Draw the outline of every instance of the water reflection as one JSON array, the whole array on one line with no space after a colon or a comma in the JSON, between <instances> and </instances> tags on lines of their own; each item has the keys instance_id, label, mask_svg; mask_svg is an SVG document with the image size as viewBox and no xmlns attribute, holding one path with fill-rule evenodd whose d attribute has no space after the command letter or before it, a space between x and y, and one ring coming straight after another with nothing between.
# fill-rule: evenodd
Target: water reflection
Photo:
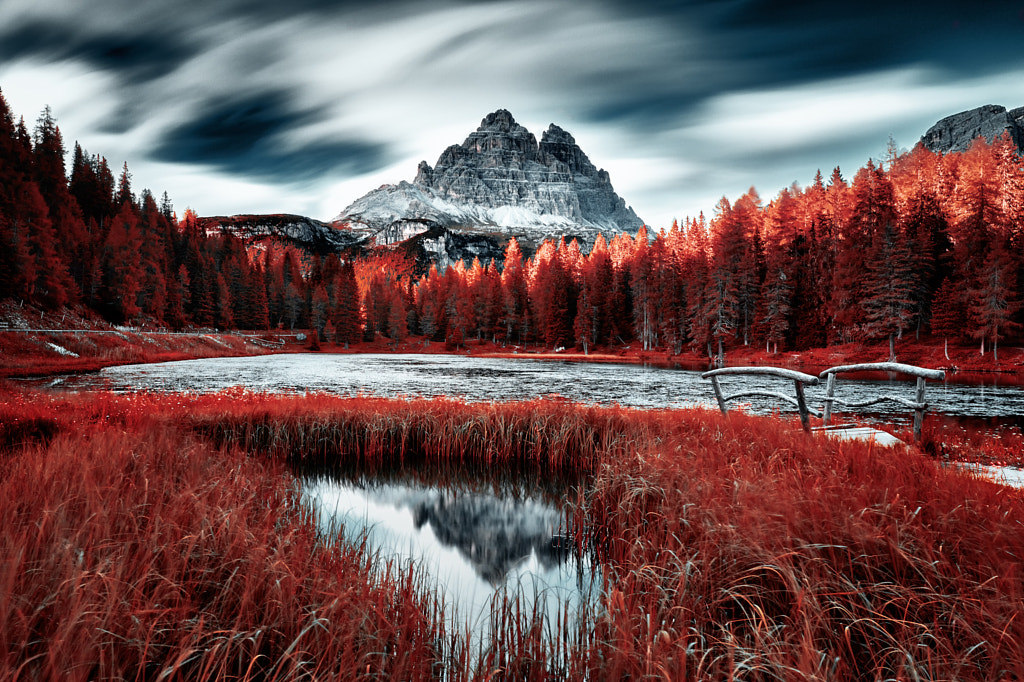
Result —
<instances>
[{"instance_id":1,"label":"water reflection","mask_svg":"<svg viewBox=\"0 0 1024 682\"><path fill-rule=\"evenodd\" d=\"M572 614L595 598L601 582L588 556L564 550L565 512L540 499L520 496L504 497L487 491L430 487L417 483L367 483L320 476L303 480L303 496L316 511L319 525L328 538L342 536L355 543L362 540L383 559L413 565L436 583L451 625L461 631L467 625L472 635L487 639L492 600L502 598L509 591L520 594L520 607L528 612L536 607L547 623L554 625L567 613Z\"/></svg>"}]
</instances>

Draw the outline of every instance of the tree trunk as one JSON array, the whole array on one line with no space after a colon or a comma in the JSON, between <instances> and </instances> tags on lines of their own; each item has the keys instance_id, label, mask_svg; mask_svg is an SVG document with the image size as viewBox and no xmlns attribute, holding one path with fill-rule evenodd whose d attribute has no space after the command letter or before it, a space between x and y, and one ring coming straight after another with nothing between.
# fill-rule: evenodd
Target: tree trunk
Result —
<instances>
[{"instance_id":1,"label":"tree trunk","mask_svg":"<svg viewBox=\"0 0 1024 682\"><path fill-rule=\"evenodd\" d=\"M949 360L948 351L948 337L947 337L945 338L944 339L944 354L947 361Z\"/></svg>"},{"instance_id":2,"label":"tree trunk","mask_svg":"<svg viewBox=\"0 0 1024 682\"><path fill-rule=\"evenodd\" d=\"M896 360L895 352L894 347L894 335L890 332L889 339L889 362L895 362Z\"/></svg>"},{"instance_id":3,"label":"tree trunk","mask_svg":"<svg viewBox=\"0 0 1024 682\"><path fill-rule=\"evenodd\" d=\"M994 338L993 347L992 345L993 355L993 360L996 365L998 365L998 342L997 338Z\"/></svg>"},{"instance_id":4,"label":"tree trunk","mask_svg":"<svg viewBox=\"0 0 1024 682\"><path fill-rule=\"evenodd\" d=\"M718 337L718 366L723 368L724 364L724 353L722 341L722 337Z\"/></svg>"}]
</instances>

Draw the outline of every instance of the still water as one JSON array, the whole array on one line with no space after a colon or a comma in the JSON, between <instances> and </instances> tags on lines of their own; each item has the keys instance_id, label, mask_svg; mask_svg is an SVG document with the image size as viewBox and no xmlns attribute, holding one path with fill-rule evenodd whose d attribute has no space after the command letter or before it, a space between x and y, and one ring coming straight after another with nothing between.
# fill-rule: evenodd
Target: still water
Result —
<instances>
[{"instance_id":1,"label":"still water","mask_svg":"<svg viewBox=\"0 0 1024 682\"><path fill-rule=\"evenodd\" d=\"M450 355L341 354L298 354L252 357L205 359L106 368L98 373L37 380L34 385L71 390L109 389L116 391L185 391L210 392L232 387L245 387L254 391L321 391L343 395L410 396L459 396L471 401L516 400L557 395L577 402L645 408L670 408L714 404L709 381L701 379L699 372L651 366L487 358ZM926 398L930 411L955 417L996 418L1007 424L1019 424L1024 417L1024 387L1012 384L982 383L954 383L955 376L944 382L928 382ZM841 376L836 395L848 401L864 400L882 392L913 399L913 383L885 378L853 379ZM778 379L732 376L721 379L726 394L761 387L792 395L792 382ZM865 419L906 424L911 417L904 407L888 402L870 408L877 419L865 415ZM750 398L744 409L754 413L793 412L788 404L769 398ZM824 387L807 387L808 403L820 409Z\"/></svg>"},{"instance_id":2,"label":"still water","mask_svg":"<svg viewBox=\"0 0 1024 682\"><path fill-rule=\"evenodd\" d=\"M565 510L539 496L501 494L492 489L440 488L413 482L356 481L320 476L303 479L303 497L316 511L320 528L329 539L341 536L358 545L364 537L374 553L397 567L413 566L432 583L445 604L448 632L469 632L475 641L488 641L492 626L490 619L492 599L518 598L520 606L542 618L546 632L556 633L559 626L575 627L582 609L592 606L601 588L601 578L586 553L576 553L566 546L567 526Z\"/></svg>"}]
</instances>

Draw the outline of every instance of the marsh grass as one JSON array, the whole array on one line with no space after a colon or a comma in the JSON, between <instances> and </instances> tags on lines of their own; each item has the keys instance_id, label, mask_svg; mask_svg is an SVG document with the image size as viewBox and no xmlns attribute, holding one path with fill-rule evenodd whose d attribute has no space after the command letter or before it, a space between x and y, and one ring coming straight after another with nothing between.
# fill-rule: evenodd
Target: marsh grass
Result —
<instances>
[{"instance_id":1,"label":"marsh grass","mask_svg":"<svg viewBox=\"0 0 1024 682\"><path fill-rule=\"evenodd\" d=\"M7 435L1 460L0 677L84 679L358 679L927 679L994 680L1024 678L1024 501L1020 492L945 469L920 453L812 437L776 420L695 410L641 412L544 401L471 405L458 401L256 395L237 391L203 396L7 394L0 410ZM494 604L492 640L469 652L464 633L445 630L442 607L416 573L375 562L366 546L324 542L298 496L289 468L307 465L454 475L525 476L568 484L575 515L570 544L599 560L606 584L592 611L550 623L512 594Z\"/></svg>"}]
</instances>

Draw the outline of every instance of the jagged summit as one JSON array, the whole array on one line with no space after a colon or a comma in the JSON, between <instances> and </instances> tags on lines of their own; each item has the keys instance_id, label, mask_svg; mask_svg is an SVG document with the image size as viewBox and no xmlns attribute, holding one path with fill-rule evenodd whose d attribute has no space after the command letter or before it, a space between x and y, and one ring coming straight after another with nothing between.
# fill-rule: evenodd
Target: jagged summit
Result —
<instances>
[{"instance_id":1,"label":"jagged summit","mask_svg":"<svg viewBox=\"0 0 1024 682\"><path fill-rule=\"evenodd\" d=\"M945 153L966 151L975 138L983 136L990 142L1005 131L1009 131L1011 138L1020 150L1024 153L1024 106L1009 111L1003 106L989 104L943 118L930 128L920 140L929 151Z\"/></svg>"},{"instance_id":2,"label":"jagged summit","mask_svg":"<svg viewBox=\"0 0 1024 682\"><path fill-rule=\"evenodd\" d=\"M540 142L504 108L485 116L478 127L464 141L444 149L433 167L426 161L420 162L414 181L381 187L355 201L335 218L335 224L366 234L377 235L377 243L391 243L439 226L453 231L486 233L494 237L496 244L514 235L528 247L550 237L574 237L588 245L601 232L608 237L617 232L635 233L643 223L614 191L607 171L597 169L568 132L553 123L544 133Z\"/></svg>"}]
</instances>

